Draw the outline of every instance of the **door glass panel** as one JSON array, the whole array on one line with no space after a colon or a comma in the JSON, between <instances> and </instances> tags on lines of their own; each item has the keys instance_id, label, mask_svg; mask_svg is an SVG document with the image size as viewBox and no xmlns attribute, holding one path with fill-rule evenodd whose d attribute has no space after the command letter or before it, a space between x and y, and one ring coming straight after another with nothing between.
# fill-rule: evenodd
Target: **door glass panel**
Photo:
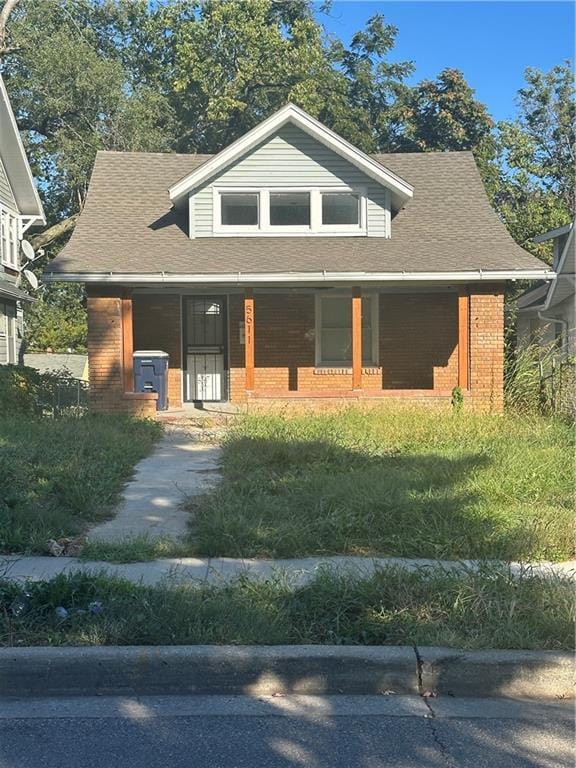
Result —
<instances>
[{"instance_id":1,"label":"door glass panel","mask_svg":"<svg viewBox=\"0 0 576 768\"><path fill-rule=\"evenodd\" d=\"M190 300L188 304L187 323L187 335L188 345L193 347L204 346L222 346L224 330L223 325L223 308L221 302L208 298Z\"/></svg>"}]
</instances>

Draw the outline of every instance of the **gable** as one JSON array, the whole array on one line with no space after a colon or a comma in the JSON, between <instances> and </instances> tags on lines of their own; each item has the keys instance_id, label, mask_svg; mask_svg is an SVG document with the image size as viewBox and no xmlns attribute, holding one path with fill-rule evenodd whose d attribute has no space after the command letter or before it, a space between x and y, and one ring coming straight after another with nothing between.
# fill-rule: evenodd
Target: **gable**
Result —
<instances>
[{"instance_id":1,"label":"gable","mask_svg":"<svg viewBox=\"0 0 576 768\"><path fill-rule=\"evenodd\" d=\"M366 198L367 232L369 236L389 237L390 192L353 164L296 126L287 123L269 137L224 168L192 193L190 210L191 222L191 234L196 237L211 236L214 232L214 191L219 189L252 188L256 189L266 187L302 189L316 187L333 189L344 187L361 191Z\"/></svg>"},{"instance_id":2,"label":"gable","mask_svg":"<svg viewBox=\"0 0 576 768\"><path fill-rule=\"evenodd\" d=\"M394 209L400 209L404 203L412 197L413 189L411 185L382 165L376 160L351 144L294 104L289 103L258 125L214 156L202 166L172 185L169 190L170 199L177 204L210 178L227 167L278 131L285 125L292 125L298 128L349 161L377 182L390 190Z\"/></svg>"}]
</instances>

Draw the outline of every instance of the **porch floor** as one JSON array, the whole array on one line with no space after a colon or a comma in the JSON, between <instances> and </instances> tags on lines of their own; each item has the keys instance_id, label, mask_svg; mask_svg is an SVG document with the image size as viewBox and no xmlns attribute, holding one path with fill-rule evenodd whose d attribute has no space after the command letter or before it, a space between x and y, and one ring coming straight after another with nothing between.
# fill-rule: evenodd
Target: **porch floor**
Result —
<instances>
[{"instance_id":1,"label":"porch floor","mask_svg":"<svg viewBox=\"0 0 576 768\"><path fill-rule=\"evenodd\" d=\"M182 420L210 419L222 417L226 420L227 417L236 415L245 412L245 406L233 404L228 402L206 402L201 404L191 403L184 403L179 407L157 412L157 419L162 422L171 423L176 423Z\"/></svg>"}]
</instances>

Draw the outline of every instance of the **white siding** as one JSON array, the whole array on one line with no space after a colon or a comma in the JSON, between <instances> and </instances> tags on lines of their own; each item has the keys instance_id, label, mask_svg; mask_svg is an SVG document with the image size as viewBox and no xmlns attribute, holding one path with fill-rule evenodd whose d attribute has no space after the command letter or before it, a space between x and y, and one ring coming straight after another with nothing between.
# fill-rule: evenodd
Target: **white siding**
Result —
<instances>
[{"instance_id":1,"label":"white siding","mask_svg":"<svg viewBox=\"0 0 576 768\"><path fill-rule=\"evenodd\" d=\"M359 186L367 188L367 220L369 236L387 237L387 208L389 196L387 190L337 154L294 126L285 126L278 133L226 168L223 173L211 179L194 193L194 213L193 232L196 237L211 236L213 232L213 186L239 187L246 186L332 186L344 185L354 187Z\"/></svg>"}]
</instances>

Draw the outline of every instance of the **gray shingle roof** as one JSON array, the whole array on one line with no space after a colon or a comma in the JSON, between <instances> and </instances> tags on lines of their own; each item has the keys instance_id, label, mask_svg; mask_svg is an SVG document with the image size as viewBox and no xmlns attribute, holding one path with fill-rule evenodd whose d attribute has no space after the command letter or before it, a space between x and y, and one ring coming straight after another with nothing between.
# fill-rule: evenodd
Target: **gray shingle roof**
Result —
<instances>
[{"instance_id":1,"label":"gray shingle roof","mask_svg":"<svg viewBox=\"0 0 576 768\"><path fill-rule=\"evenodd\" d=\"M185 273L190 274L304 272L445 272L475 270L530 270L543 268L543 264L518 246L511 238L489 204L472 153L466 152L386 154L373 157L414 186L414 198L393 218L391 239L367 237L188 238L183 214L171 210L167 188L207 159L206 155L100 152L97 157L85 206L69 243L47 268L46 273Z\"/></svg>"}]
</instances>

